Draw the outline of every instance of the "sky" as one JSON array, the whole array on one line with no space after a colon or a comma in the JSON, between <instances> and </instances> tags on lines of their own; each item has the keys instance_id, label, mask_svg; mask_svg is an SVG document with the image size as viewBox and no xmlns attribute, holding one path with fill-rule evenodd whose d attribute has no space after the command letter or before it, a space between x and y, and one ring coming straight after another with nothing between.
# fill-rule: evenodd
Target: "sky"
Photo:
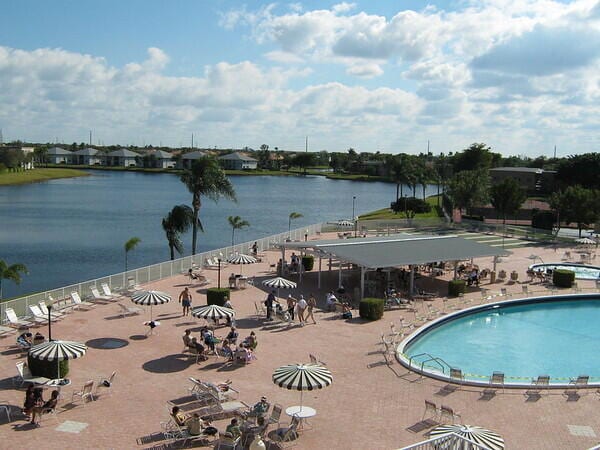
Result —
<instances>
[{"instance_id":1,"label":"sky","mask_svg":"<svg viewBox=\"0 0 600 450\"><path fill-rule=\"evenodd\" d=\"M460 151L474 142L484 142L503 155L546 156L563 156L600 150L600 0L553 1L549 0L368 1L350 2L290 2L179 0L171 2L152 0L24 0L3 2L0 18L0 128L5 142L18 139L31 142L88 142L92 130L92 144L190 146L193 133L195 146L205 148L257 148L264 144L286 150L302 150L308 135L309 150L407 153Z\"/></svg>"}]
</instances>

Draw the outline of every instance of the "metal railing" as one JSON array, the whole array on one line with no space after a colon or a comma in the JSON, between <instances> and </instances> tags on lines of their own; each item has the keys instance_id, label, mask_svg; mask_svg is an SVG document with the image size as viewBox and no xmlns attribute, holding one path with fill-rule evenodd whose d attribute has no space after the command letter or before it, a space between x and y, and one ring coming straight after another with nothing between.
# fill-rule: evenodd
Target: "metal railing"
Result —
<instances>
[{"instance_id":1,"label":"metal railing","mask_svg":"<svg viewBox=\"0 0 600 450\"><path fill-rule=\"evenodd\" d=\"M81 298L89 297L91 287L96 287L106 282L112 290L117 291L127 288L130 281L139 284L144 284L187 272L190 267L203 266L207 258L220 258L224 260L237 253L249 253L255 241L259 252L274 248L289 239L299 241L320 233L323 224L319 223L300 228L231 246L216 249L181 258L102 277L17 298L0 303L0 323L6 322L6 316L5 312L7 308L12 308L18 317L25 318L30 317L29 305L36 305L41 301L48 301L51 297L55 300L67 298L74 291L78 292Z\"/></svg>"},{"instance_id":2,"label":"metal railing","mask_svg":"<svg viewBox=\"0 0 600 450\"><path fill-rule=\"evenodd\" d=\"M465 437L455 433L450 433L444 435L404 447L398 450L476 450L492 450L488 447L477 443Z\"/></svg>"}]
</instances>

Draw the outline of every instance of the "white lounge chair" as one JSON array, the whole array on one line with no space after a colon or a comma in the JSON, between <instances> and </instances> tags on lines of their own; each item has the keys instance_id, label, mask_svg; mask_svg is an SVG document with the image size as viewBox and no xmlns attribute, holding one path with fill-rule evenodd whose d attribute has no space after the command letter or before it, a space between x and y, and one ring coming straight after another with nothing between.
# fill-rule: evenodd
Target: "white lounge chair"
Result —
<instances>
[{"instance_id":1,"label":"white lounge chair","mask_svg":"<svg viewBox=\"0 0 600 450\"><path fill-rule=\"evenodd\" d=\"M50 310L50 317L51 317L53 321L60 320L62 320L65 316L65 314L60 312L56 312L52 310L51 312ZM38 304L41 311L46 318L48 317L49 310L45 302L41 300Z\"/></svg>"},{"instance_id":2,"label":"white lounge chair","mask_svg":"<svg viewBox=\"0 0 600 450\"><path fill-rule=\"evenodd\" d=\"M142 313L143 309L139 307L125 305L121 303L117 303L120 308L121 316L124 317L127 315L138 315Z\"/></svg>"},{"instance_id":3,"label":"white lounge chair","mask_svg":"<svg viewBox=\"0 0 600 450\"><path fill-rule=\"evenodd\" d=\"M16 363L18 373L16 381L17 381L21 387L24 383L29 382L36 384L43 384L47 383L51 379L43 377L34 377L31 373L29 369L22 360L21 362Z\"/></svg>"},{"instance_id":4,"label":"white lounge chair","mask_svg":"<svg viewBox=\"0 0 600 450\"><path fill-rule=\"evenodd\" d=\"M38 305L29 305L28 307L33 316L32 319L36 321L37 323L42 324L46 324L48 323L47 314L45 317L44 315L40 309Z\"/></svg>"},{"instance_id":5,"label":"white lounge chair","mask_svg":"<svg viewBox=\"0 0 600 450\"><path fill-rule=\"evenodd\" d=\"M0 338L8 336L13 334L17 331L13 328L2 326L0 326Z\"/></svg>"},{"instance_id":6,"label":"white lounge chair","mask_svg":"<svg viewBox=\"0 0 600 450\"><path fill-rule=\"evenodd\" d=\"M113 299L117 299L125 297L121 294L113 293L111 290L110 286L106 283L102 283L101 286L102 291L104 295L112 298Z\"/></svg>"},{"instance_id":7,"label":"white lounge chair","mask_svg":"<svg viewBox=\"0 0 600 450\"><path fill-rule=\"evenodd\" d=\"M48 297L48 301L53 304L53 309L60 311L60 313L68 314L73 312L75 309L75 305L73 301L70 297L64 299L56 300L49 293Z\"/></svg>"},{"instance_id":8,"label":"white lounge chair","mask_svg":"<svg viewBox=\"0 0 600 450\"><path fill-rule=\"evenodd\" d=\"M100 294L97 287L93 286L91 288L90 286L90 291L94 300L107 301L112 301L113 299L112 297Z\"/></svg>"},{"instance_id":9,"label":"white lounge chair","mask_svg":"<svg viewBox=\"0 0 600 450\"><path fill-rule=\"evenodd\" d=\"M82 401L83 405L85 406L87 400L95 400L93 392L95 383L93 380L89 380L84 384L83 388L79 391L73 391L72 396L71 402L73 403L76 397L79 397Z\"/></svg>"},{"instance_id":10,"label":"white lounge chair","mask_svg":"<svg viewBox=\"0 0 600 450\"><path fill-rule=\"evenodd\" d=\"M98 392L101 390L105 390L106 392L109 397L112 393L112 386L113 386L116 375L116 371L113 371L109 378L103 377L101 377L96 385L95 395L98 396Z\"/></svg>"},{"instance_id":11,"label":"white lounge chair","mask_svg":"<svg viewBox=\"0 0 600 450\"><path fill-rule=\"evenodd\" d=\"M12 308L5 308L5 315L7 319L9 326L16 328L29 328L35 324L31 322L23 319L18 318L15 312Z\"/></svg>"},{"instance_id":12,"label":"white lounge chair","mask_svg":"<svg viewBox=\"0 0 600 450\"><path fill-rule=\"evenodd\" d=\"M77 291L72 291L74 292L71 292L70 296L73 302L75 308L79 309L80 308L84 310L88 310L95 307L96 305L92 303L86 301L82 301Z\"/></svg>"}]
</instances>

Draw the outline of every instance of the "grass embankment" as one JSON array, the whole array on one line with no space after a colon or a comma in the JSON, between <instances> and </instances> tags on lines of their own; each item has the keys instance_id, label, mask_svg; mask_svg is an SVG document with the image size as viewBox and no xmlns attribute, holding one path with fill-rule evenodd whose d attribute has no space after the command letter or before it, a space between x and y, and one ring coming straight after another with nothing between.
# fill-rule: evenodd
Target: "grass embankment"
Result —
<instances>
[{"instance_id":1,"label":"grass embankment","mask_svg":"<svg viewBox=\"0 0 600 450\"><path fill-rule=\"evenodd\" d=\"M53 179L70 178L90 175L88 173L81 170L59 168L38 168L19 172L4 172L0 173L0 186L24 184L47 181Z\"/></svg>"},{"instance_id":2,"label":"grass embankment","mask_svg":"<svg viewBox=\"0 0 600 450\"><path fill-rule=\"evenodd\" d=\"M406 215L402 212L396 213L389 208L379 209L359 216L359 220L385 220L406 219ZM431 205L431 211L427 213L420 213L415 215L414 219L433 218L442 217L443 215L440 207L438 207L438 196L434 195L426 198L426 202Z\"/></svg>"}]
</instances>

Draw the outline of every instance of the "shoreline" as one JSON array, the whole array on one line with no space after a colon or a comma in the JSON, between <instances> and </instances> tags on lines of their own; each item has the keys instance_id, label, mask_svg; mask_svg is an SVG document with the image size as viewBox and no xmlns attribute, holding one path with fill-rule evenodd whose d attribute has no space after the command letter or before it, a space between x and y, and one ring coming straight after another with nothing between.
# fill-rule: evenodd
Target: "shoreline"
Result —
<instances>
[{"instance_id":1,"label":"shoreline","mask_svg":"<svg viewBox=\"0 0 600 450\"><path fill-rule=\"evenodd\" d=\"M8 172L0 173L0 186L8 186L28 184L43 182L58 179L81 177L91 175L87 172L79 169L65 168L38 168L16 172Z\"/></svg>"}]
</instances>

